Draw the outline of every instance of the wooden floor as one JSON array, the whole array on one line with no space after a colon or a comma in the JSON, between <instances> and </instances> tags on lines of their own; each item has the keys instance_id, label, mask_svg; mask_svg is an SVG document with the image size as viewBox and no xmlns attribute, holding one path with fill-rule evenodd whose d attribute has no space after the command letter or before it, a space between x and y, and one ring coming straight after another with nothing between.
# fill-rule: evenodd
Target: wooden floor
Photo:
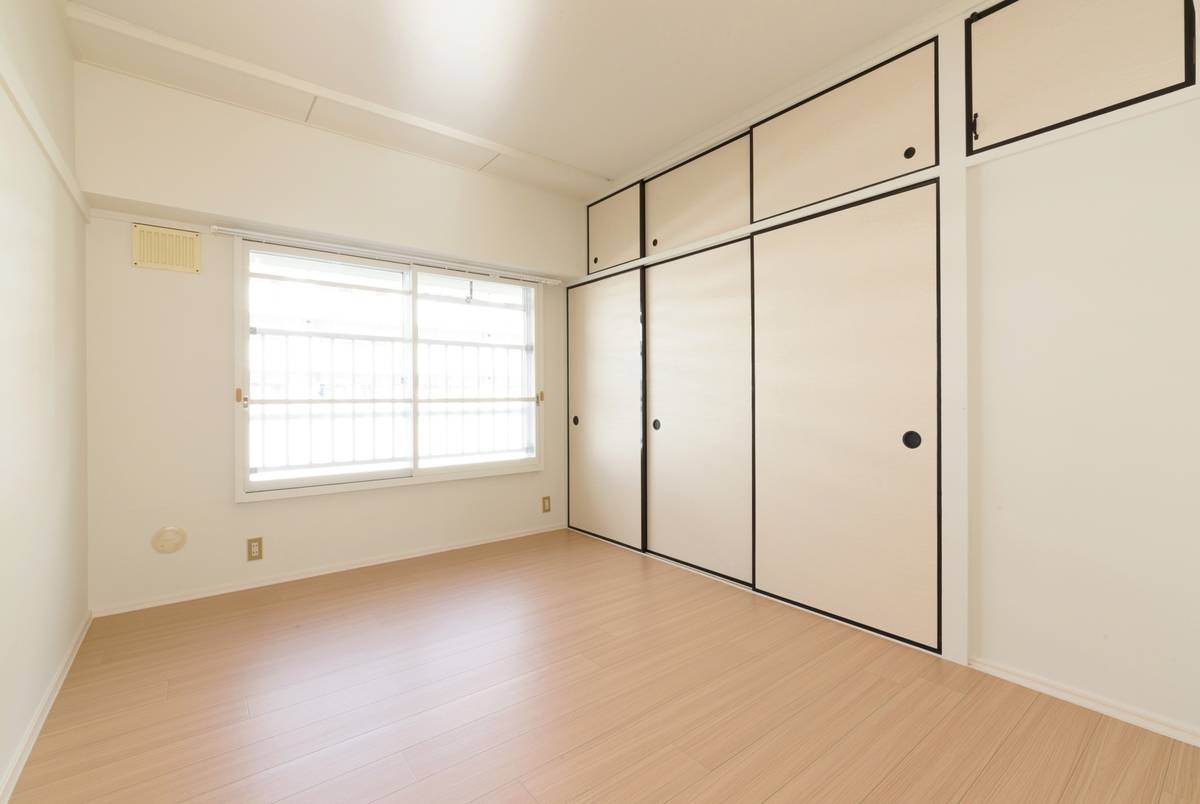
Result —
<instances>
[{"instance_id":1,"label":"wooden floor","mask_svg":"<svg viewBox=\"0 0 1200 804\"><path fill-rule=\"evenodd\" d=\"M438 802L680 801L1003 801L1200 801L1200 750L685 570L584 536L563 531L95 620L19 782L15 802L177 801Z\"/></svg>"}]
</instances>

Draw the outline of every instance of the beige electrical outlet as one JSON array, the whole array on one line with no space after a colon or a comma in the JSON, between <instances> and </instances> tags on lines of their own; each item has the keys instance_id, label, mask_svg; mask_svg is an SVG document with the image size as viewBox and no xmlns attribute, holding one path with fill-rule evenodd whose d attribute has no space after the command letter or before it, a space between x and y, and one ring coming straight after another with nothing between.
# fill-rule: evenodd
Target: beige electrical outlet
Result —
<instances>
[{"instance_id":1,"label":"beige electrical outlet","mask_svg":"<svg viewBox=\"0 0 1200 804\"><path fill-rule=\"evenodd\" d=\"M246 557L248 561L254 561L263 559L263 537L255 537L247 540L246 547Z\"/></svg>"},{"instance_id":2,"label":"beige electrical outlet","mask_svg":"<svg viewBox=\"0 0 1200 804\"><path fill-rule=\"evenodd\" d=\"M551 510L551 498L548 496L544 496L542 499L542 509L543 513L550 512Z\"/></svg>"}]
</instances>

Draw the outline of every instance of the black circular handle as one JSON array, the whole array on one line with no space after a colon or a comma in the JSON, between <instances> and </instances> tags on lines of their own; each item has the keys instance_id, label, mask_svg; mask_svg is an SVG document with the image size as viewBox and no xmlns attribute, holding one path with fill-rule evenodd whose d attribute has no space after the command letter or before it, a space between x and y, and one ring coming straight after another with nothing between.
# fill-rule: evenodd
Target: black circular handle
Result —
<instances>
[{"instance_id":1,"label":"black circular handle","mask_svg":"<svg viewBox=\"0 0 1200 804\"><path fill-rule=\"evenodd\" d=\"M652 422L653 429L657 431L661 428L661 424L660 420L656 419Z\"/></svg>"},{"instance_id":2,"label":"black circular handle","mask_svg":"<svg viewBox=\"0 0 1200 804\"><path fill-rule=\"evenodd\" d=\"M908 449L916 449L922 444L922 436L917 431L906 431L902 437L902 442Z\"/></svg>"},{"instance_id":3,"label":"black circular handle","mask_svg":"<svg viewBox=\"0 0 1200 804\"><path fill-rule=\"evenodd\" d=\"M657 246L658 244L658 239L656 238L652 240L652 246Z\"/></svg>"},{"instance_id":4,"label":"black circular handle","mask_svg":"<svg viewBox=\"0 0 1200 804\"><path fill-rule=\"evenodd\" d=\"M903 153L905 159L911 159L915 156L916 152L916 147L907 147Z\"/></svg>"},{"instance_id":5,"label":"black circular handle","mask_svg":"<svg viewBox=\"0 0 1200 804\"><path fill-rule=\"evenodd\" d=\"M593 264L597 264L598 262L598 257L593 257Z\"/></svg>"},{"instance_id":6,"label":"black circular handle","mask_svg":"<svg viewBox=\"0 0 1200 804\"><path fill-rule=\"evenodd\" d=\"M572 423L577 426L579 423L579 417L575 415L572 419Z\"/></svg>"}]
</instances>

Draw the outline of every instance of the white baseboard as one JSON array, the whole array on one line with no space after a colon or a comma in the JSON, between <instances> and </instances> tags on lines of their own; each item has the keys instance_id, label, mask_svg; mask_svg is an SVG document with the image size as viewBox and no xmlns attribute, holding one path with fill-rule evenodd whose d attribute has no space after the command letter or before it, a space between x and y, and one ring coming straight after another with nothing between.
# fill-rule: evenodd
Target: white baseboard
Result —
<instances>
[{"instance_id":1,"label":"white baseboard","mask_svg":"<svg viewBox=\"0 0 1200 804\"><path fill-rule=\"evenodd\" d=\"M61 662L57 672L45 692L22 738L19 749L0 778L0 802L8 802L55 700L67 676L92 621L92 613L87 613L70 648Z\"/></svg>"},{"instance_id":2,"label":"white baseboard","mask_svg":"<svg viewBox=\"0 0 1200 804\"><path fill-rule=\"evenodd\" d=\"M1029 673L984 660L971 659L968 664L978 670L1066 701L1070 702L1177 740L1200 747L1200 727L1181 723L1162 716Z\"/></svg>"},{"instance_id":3,"label":"white baseboard","mask_svg":"<svg viewBox=\"0 0 1200 804\"><path fill-rule=\"evenodd\" d=\"M256 588L381 564L461 549L565 529L565 524L550 527L534 529L431 548L384 555L356 561L327 565L307 570L236 583L224 584L169 596L131 601L123 603L104 606L93 606L93 617L101 617Z\"/></svg>"}]
</instances>

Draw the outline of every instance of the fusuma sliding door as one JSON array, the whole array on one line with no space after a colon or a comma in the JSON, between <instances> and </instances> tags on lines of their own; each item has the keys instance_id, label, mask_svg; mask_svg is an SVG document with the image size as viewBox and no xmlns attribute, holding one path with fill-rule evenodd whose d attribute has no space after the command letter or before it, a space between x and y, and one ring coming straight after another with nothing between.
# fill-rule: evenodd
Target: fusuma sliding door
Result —
<instances>
[{"instance_id":1,"label":"fusuma sliding door","mask_svg":"<svg viewBox=\"0 0 1200 804\"><path fill-rule=\"evenodd\" d=\"M755 278L757 588L926 647L939 648L939 622L937 185L928 184L771 230L754 238Z\"/></svg>"},{"instance_id":2,"label":"fusuma sliding door","mask_svg":"<svg viewBox=\"0 0 1200 804\"><path fill-rule=\"evenodd\" d=\"M567 289L568 320L569 526L640 549L642 545L642 370L641 273L634 270Z\"/></svg>"},{"instance_id":3,"label":"fusuma sliding door","mask_svg":"<svg viewBox=\"0 0 1200 804\"><path fill-rule=\"evenodd\" d=\"M752 549L751 288L751 248L748 239L649 267L645 275L647 395L647 540L650 551L744 582L752 580Z\"/></svg>"}]
</instances>

